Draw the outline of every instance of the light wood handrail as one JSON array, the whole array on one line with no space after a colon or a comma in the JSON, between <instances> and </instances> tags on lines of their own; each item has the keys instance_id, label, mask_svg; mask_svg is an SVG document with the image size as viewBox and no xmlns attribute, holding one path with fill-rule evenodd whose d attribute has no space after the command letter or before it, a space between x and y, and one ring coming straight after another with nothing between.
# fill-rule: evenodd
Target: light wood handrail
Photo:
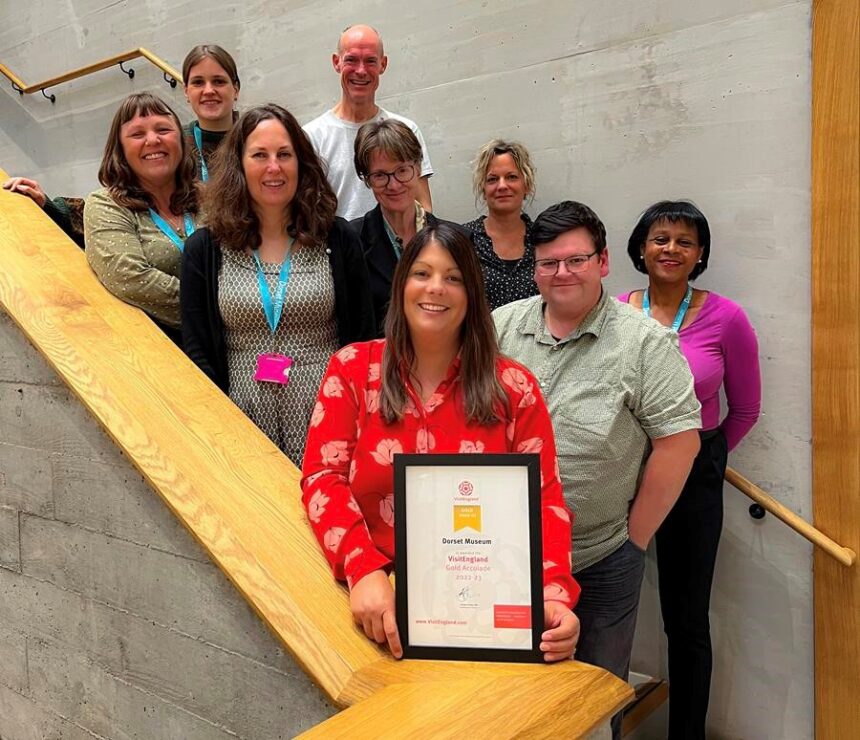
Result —
<instances>
[{"instance_id":1,"label":"light wood handrail","mask_svg":"<svg viewBox=\"0 0 860 740\"><path fill-rule=\"evenodd\" d=\"M10 80L14 89L21 94L31 94L91 74L136 58L145 58L164 73L166 81L174 88L181 79L181 73L146 48L140 47L123 53L118 54L45 80L30 85L26 84L4 64L0 63L0 73ZM127 74L126 70L122 71Z\"/></svg>"},{"instance_id":2,"label":"light wood handrail","mask_svg":"<svg viewBox=\"0 0 860 740\"><path fill-rule=\"evenodd\" d=\"M454 707L458 725L474 735L501 738L542 735L547 725L563 737L583 737L603 725L634 696L631 687L605 671L573 660L552 666L428 661L396 661L361 634L352 622L346 591L335 582L307 522L301 501L296 467L184 355L141 311L117 300L96 281L83 254L30 199L0 189L0 305L216 563L304 669L335 704L346 710L313 730L325 737L337 736L337 728L350 725L349 738L380 737L380 728L447 727ZM383 706L388 716L375 714Z\"/></svg>"},{"instance_id":3,"label":"light wood handrail","mask_svg":"<svg viewBox=\"0 0 860 740\"><path fill-rule=\"evenodd\" d=\"M846 567L852 567L856 560L856 553L851 549L840 545L808 522L793 512L735 470L731 468L726 468L725 479L740 491L763 507L767 511L772 514Z\"/></svg>"}]
</instances>

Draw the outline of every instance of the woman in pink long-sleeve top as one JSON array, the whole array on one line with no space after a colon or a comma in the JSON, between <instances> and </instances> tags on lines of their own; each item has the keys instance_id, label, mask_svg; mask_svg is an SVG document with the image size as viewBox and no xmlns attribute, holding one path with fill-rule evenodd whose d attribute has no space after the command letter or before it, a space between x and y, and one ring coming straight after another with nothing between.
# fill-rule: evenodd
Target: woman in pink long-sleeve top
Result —
<instances>
[{"instance_id":1,"label":"woman in pink long-sleeve top","mask_svg":"<svg viewBox=\"0 0 860 740\"><path fill-rule=\"evenodd\" d=\"M645 211L629 238L628 253L636 269L648 275L649 288L620 295L618 299L635 307L678 333L681 351L687 359L695 381L695 391L702 407L701 448L680 498L656 534L661 609L668 642L670 695L669 739L704 740L712 662L708 612L713 574L723 517L722 490L728 452L737 445L757 421L760 409L760 379L757 338L743 309L729 299L712 292L693 288L689 283L706 270L710 254L710 231L707 220L695 205L686 201L661 201ZM728 412L720 421L720 388L725 390Z\"/></svg>"}]
</instances>

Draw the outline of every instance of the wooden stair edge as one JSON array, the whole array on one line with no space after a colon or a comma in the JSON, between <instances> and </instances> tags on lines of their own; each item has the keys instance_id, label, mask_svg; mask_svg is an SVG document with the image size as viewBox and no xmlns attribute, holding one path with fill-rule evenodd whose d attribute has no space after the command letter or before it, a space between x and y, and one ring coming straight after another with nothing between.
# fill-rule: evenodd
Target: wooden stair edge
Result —
<instances>
[{"instance_id":1,"label":"wooden stair edge","mask_svg":"<svg viewBox=\"0 0 860 740\"><path fill-rule=\"evenodd\" d=\"M425 675L422 681L388 683L363 700L301 735L304 740L339 738L352 740L407 737L460 738L479 731L481 737L508 738L586 737L598 728L606 726L610 717L631 701L632 688L607 672L592 666L571 662L548 666L534 666L537 670L518 673L512 664L502 665L502 673L486 669L492 664L463 664L457 679L447 676L451 666L441 666L442 678ZM411 675L404 678L416 678L419 674L409 665Z\"/></svg>"},{"instance_id":2,"label":"wooden stair edge","mask_svg":"<svg viewBox=\"0 0 860 740\"><path fill-rule=\"evenodd\" d=\"M0 190L0 305L211 557L306 672L339 708L370 699L390 685L422 684L429 691L440 692L442 684L462 680L463 671L486 682L510 682L527 692L551 675L577 674L577 681L595 690L589 698L595 713L605 720L633 694L627 685L599 669L572 662L568 668L483 663L477 668L423 661L394 662L353 625L345 590L335 582L305 519L298 488L299 472L259 430L140 312L108 294L89 269L82 253L30 199ZM170 389L162 380L171 377Z\"/></svg>"},{"instance_id":3,"label":"wooden stair edge","mask_svg":"<svg viewBox=\"0 0 860 740\"><path fill-rule=\"evenodd\" d=\"M633 699L624 709L622 724L622 737L630 734L636 729L662 705L669 700L669 689L668 682L663 679L656 678L635 687L635 695Z\"/></svg>"}]
</instances>

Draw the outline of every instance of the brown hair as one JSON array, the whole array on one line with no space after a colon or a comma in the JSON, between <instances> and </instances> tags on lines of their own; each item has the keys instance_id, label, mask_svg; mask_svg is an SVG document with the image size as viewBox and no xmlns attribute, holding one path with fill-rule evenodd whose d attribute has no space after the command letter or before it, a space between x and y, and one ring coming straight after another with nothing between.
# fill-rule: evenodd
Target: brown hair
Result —
<instances>
[{"instance_id":1,"label":"brown hair","mask_svg":"<svg viewBox=\"0 0 860 740\"><path fill-rule=\"evenodd\" d=\"M493 139L480 148L473 163L473 187L476 205L483 198L485 179L495 157L504 154L509 154L512 158L523 179L528 195L533 197L535 190L535 170L528 151L524 145L518 142L497 139Z\"/></svg>"},{"instance_id":2,"label":"brown hair","mask_svg":"<svg viewBox=\"0 0 860 740\"><path fill-rule=\"evenodd\" d=\"M467 299L466 314L461 328L460 375L464 396L466 421L486 425L494 423L501 419L506 397L496 373L496 362L499 352L495 329L485 297L482 271L472 242L458 226L444 222L437 221L418 232L406 246L394 274L389 308L385 321L386 344L383 357L380 411L383 418L389 424L403 418L407 396L402 373L410 367L415 356L404 310L404 289L412 266L425 246L434 242L446 249L462 273Z\"/></svg>"},{"instance_id":3,"label":"brown hair","mask_svg":"<svg viewBox=\"0 0 860 740\"><path fill-rule=\"evenodd\" d=\"M154 206L151 196L140 184L125 157L120 136L122 126L137 116L161 115L171 117L177 128L181 150L181 158L175 174L175 190L171 198L170 207L174 213L198 212L197 192L195 183L197 167L185 138L179 118L169 105L156 96L145 92L129 95L120 105L112 121L98 175L99 182L108 189L110 195L117 204L133 211L144 211Z\"/></svg>"},{"instance_id":4,"label":"brown hair","mask_svg":"<svg viewBox=\"0 0 860 740\"><path fill-rule=\"evenodd\" d=\"M585 204L574 201L562 201L547 208L538 215L533 224L531 234L532 242L535 248L552 241L567 232L582 228L586 229L591 238L597 254L602 254L607 246L605 226L594 211Z\"/></svg>"},{"instance_id":5,"label":"brown hair","mask_svg":"<svg viewBox=\"0 0 860 740\"><path fill-rule=\"evenodd\" d=\"M211 176L203 193L206 223L211 233L226 248L238 250L255 249L261 244L260 224L249 195L243 165L243 157L247 139L260 123L266 120L276 120L282 124L289 135L298 164L298 182L295 197L287 207L292 223L290 231L300 245L316 246L325 242L333 224L337 205L336 197L327 181L324 169L310 141L293 115L279 105L270 103L249 109L240 118L216 150L210 168Z\"/></svg>"},{"instance_id":6,"label":"brown hair","mask_svg":"<svg viewBox=\"0 0 860 740\"><path fill-rule=\"evenodd\" d=\"M363 124L357 133L354 145L354 164L356 172L361 179L365 180L370 173L370 159L375 151L380 150L394 159L411 163L420 163L422 159L422 148L416 136L409 126L400 121L393 119L384 119Z\"/></svg>"},{"instance_id":7,"label":"brown hair","mask_svg":"<svg viewBox=\"0 0 860 740\"><path fill-rule=\"evenodd\" d=\"M220 46L212 44L201 44L191 49L184 59L182 67L182 76L183 84L187 87L191 68L207 58L211 58L219 64L227 74L232 82L239 89L241 85L235 61L231 55Z\"/></svg>"}]
</instances>

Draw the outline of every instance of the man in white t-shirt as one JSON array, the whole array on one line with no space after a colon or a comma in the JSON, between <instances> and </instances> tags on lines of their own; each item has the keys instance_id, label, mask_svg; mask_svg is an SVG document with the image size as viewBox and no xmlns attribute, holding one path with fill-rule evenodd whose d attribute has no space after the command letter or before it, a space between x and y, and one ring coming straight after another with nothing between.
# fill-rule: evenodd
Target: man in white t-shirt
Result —
<instances>
[{"instance_id":1,"label":"man in white t-shirt","mask_svg":"<svg viewBox=\"0 0 860 740\"><path fill-rule=\"evenodd\" d=\"M303 126L317 153L328 167L328 179L337 196L338 204L337 215L350 220L363 215L376 206L376 201L370 189L359 179L354 167L354 143L358 130L364 123L389 118L400 120L412 129L421 145L422 154L419 202L429 212L432 206L428 179L433 171L422 134L413 121L383 109L375 104L375 95L388 61L384 54L382 40L374 29L365 25L355 25L346 29L340 38L337 51L332 56L332 63L341 80L342 96L336 106Z\"/></svg>"}]
</instances>

